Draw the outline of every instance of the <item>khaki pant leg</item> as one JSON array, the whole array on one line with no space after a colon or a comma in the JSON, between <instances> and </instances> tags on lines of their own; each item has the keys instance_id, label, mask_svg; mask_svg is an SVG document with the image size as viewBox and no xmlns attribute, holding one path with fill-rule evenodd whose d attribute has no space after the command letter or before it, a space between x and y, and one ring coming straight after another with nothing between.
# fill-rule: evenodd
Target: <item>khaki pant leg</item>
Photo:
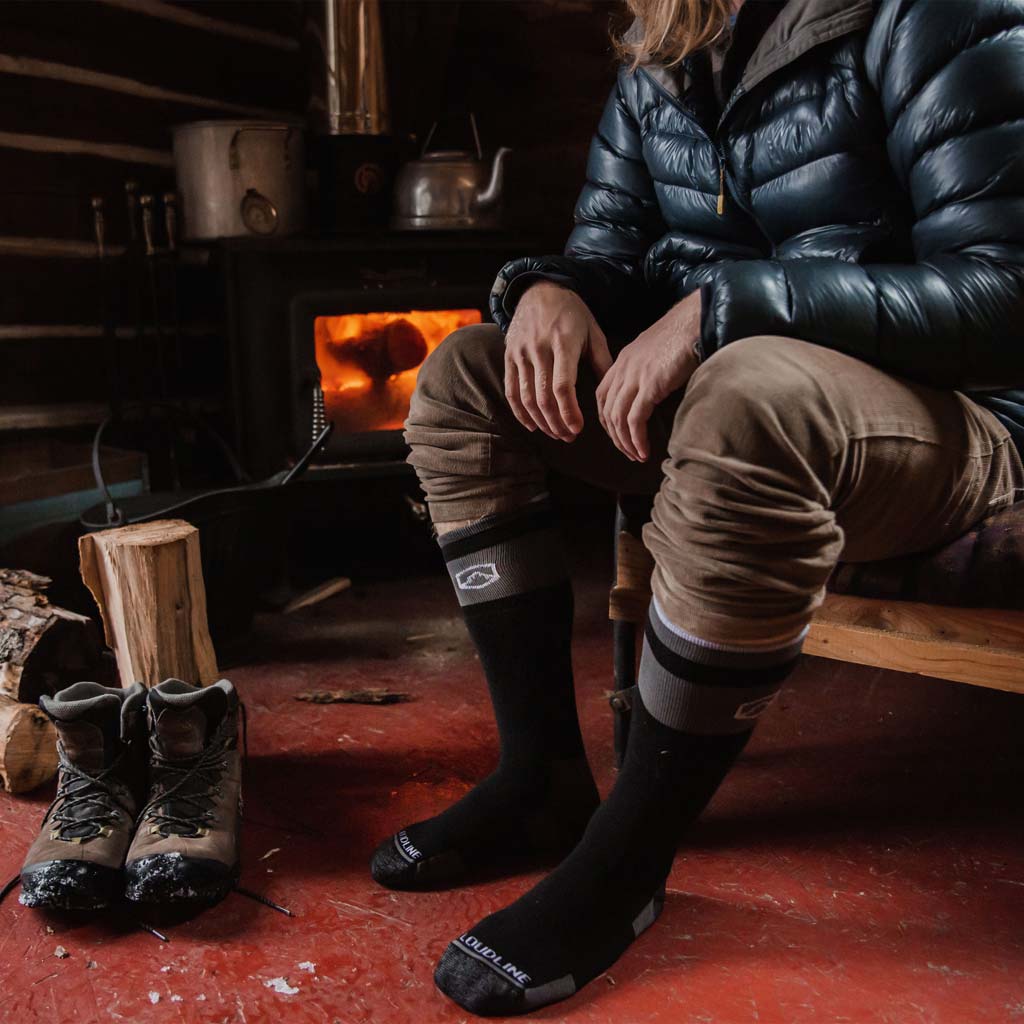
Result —
<instances>
[{"instance_id":1,"label":"khaki pant leg","mask_svg":"<svg viewBox=\"0 0 1024 1024\"><path fill-rule=\"evenodd\" d=\"M695 636L724 645L778 646L799 636L823 598L826 581L838 559L867 561L925 550L955 539L986 515L1024 495L1024 468L1007 432L995 416L957 392L936 390L893 377L865 363L822 347L782 337L756 337L730 344L699 367L677 412L664 466L665 478L644 537L656 560L654 592L668 620Z\"/></svg>"},{"instance_id":2,"label":"khaki pant leg","mask_svg":"<svg viewBox=\"0 0 1024 1024\"><path fill-rule=\"evenodd\" d=\"M419 475L434 523L473 520L517 508L546 491L547 470L554 469L597 486L628 493L655 493L661 481L661 458L667 446L674 403L661 410L652 425L652 459L646 464L633 463L616 450L598 423L595 399L596 382L588 369L582 366L576 392L584 417L585 428L572 444L556 441L538 431L528 432L515 418L504 396L504 339L496 325L474 325L455 332L434 351L421 368L405 426L405 438L412 451L408 459Z\"/></svg>"}]
</instances>

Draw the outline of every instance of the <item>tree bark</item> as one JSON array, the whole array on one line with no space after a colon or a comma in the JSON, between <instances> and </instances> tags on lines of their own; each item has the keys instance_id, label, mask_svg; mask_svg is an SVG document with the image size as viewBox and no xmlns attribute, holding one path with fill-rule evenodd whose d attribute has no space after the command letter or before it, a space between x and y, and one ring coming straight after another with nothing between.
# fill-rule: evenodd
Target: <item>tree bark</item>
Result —
<instances>
[{"instance_id":1,"label":"tree bark","mask_svg":"<svg viewBox=\"0 0 1024 1024\"><path fill-rule=\"evenodd\" d=\"M208 629L198 530L181 520L160 520L83 535L78 542L82 576L100 608L107 643L115 652L122 686L129 686L137 680L150 687L172 676L193 684L207 685L218 678L215 655Z\"/></svg>"},{"instance_id":2,"label":"tree bark","mask_svg":"<svg viewBox=\"0 0 1024 1024\"><path fill-rule=\"evenodd\" d=\"M45 714L36 705L41 694L51 693L80 678L97 677L101 667L101 652L92 620L50 604L44 592L51 580L23 570L0 569L0 786L13 793L27 792L53 777L57 769L56 730Z\"/></svg>"},{"instance_id":3,"label":"tree bark","mask_svg":"<svg viewBox=\"0 0 1024 1024\"><path fill-rule=\"evenodd\" d=\"M50 604L44 592L50 583L50 579L23 570L0 569L0 690L15 700L35 705L43 693L51 693L79 679L94 677L102 669L98 632L89 618Z\"/></svg>"}]
</instances>

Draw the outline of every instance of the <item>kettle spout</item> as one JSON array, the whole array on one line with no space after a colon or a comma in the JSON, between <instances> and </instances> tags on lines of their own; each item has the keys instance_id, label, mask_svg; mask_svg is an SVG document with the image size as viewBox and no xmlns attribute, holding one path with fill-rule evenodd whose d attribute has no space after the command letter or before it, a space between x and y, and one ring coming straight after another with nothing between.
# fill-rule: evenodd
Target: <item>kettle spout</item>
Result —
<instances>
[{"instance_id":1,"label":"kettle spout","mask_svg":"<svg viewBox=\"0 0 1024 1024\"><path fill-rule=\"evenodd\" d=\"M494 157L490 179L484 190L476 192L476 206L480 209L488 209L494 206L501 197L504 180L504 168L507 156L513 151L507 147L500 147Z\"/></svg>"}]
</instances>

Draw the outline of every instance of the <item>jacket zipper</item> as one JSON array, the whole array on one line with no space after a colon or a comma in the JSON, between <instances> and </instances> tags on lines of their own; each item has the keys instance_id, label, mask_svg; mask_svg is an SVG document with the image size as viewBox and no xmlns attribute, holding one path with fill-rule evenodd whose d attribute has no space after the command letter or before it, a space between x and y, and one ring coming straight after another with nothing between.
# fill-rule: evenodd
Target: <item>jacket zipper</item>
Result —
<instances>
[{"instance_id":1,"label":"jacket zipper","mask_svg":"<svg viewBox=\"0 0 1024 1024\"><path fill-rule=\"evenodd\" d=\"M717 203L718 216L724 215L727 189L741 210L745 212L769 244L774 256L775 246L767 232L752 210L742 201L737 187L728 173L724 152L719 144L685 109L675 96L641 68L639 73L644 74L650 83L693 125L714 149L718 157L720 185ZM729 98L717 124L715 134L719 136L724 121L738 100L747 94L747 90L739 86Z\"/></svg>"}]
</instances>

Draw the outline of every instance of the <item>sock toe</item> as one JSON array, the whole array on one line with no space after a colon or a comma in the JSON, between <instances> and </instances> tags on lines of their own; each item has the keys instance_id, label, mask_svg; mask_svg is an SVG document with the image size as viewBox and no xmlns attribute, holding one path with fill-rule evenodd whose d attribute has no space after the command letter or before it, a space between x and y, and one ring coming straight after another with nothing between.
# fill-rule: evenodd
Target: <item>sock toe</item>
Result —
<instances>
[{"instance_id":1,"label":"sock toe","mask_svg":"<svg viewBox=\"0 0 1024 1024\"><path fill-rule=\"evenodd\" d=\"M392 836L379 845L371 860L371 874L375 881L386 887L397 890L425 890L446 885L461 878L466 872L465 860L455 851L447 851L411 862L400 849L397 836Z\"/></svg>"},{"instance_id":2,"label":"sock toe","mask_svg":"<svg viewBox=\"0 0 1024 1024\"><path fill-rule=\"evenodd\" d=\"M515 982L493 963L482 959L460 946L462 939L450 944L437 966L434 977L436 987L463 1008L479 1016L496 1017L522 1015L567 998L577 991L576 981L570 973L542 984L529 985ZM524 981L531 980L521 972L513 972Z\"/></svg>"},{"instance_id":3,"label":"sock toe","mask_svg":"<svg viewBox=\"0 0 1024 1024\"><path fill-rule=\"evenodd\" d=\"M408 861L399 851L396 845L395 837L391 836L378 846L371 859L371 874L375 881L384 886L395 889L408 889L415 879L415 864Z\"/></svg>"},{"instance_id":4,"label":"sock toe","mask_svg":"<svg viewBox=\"0 0 1024 1024\"><path fill-rule=\"evenodd\" d=\"M532 1007L527 1006L524 989L504 979L492 968L459 949L455 944L450 944L435 970L434 981L439 990L463 1008L479 1016L509 1016L523 1014Z\"/></svg>"}]
</instances>

